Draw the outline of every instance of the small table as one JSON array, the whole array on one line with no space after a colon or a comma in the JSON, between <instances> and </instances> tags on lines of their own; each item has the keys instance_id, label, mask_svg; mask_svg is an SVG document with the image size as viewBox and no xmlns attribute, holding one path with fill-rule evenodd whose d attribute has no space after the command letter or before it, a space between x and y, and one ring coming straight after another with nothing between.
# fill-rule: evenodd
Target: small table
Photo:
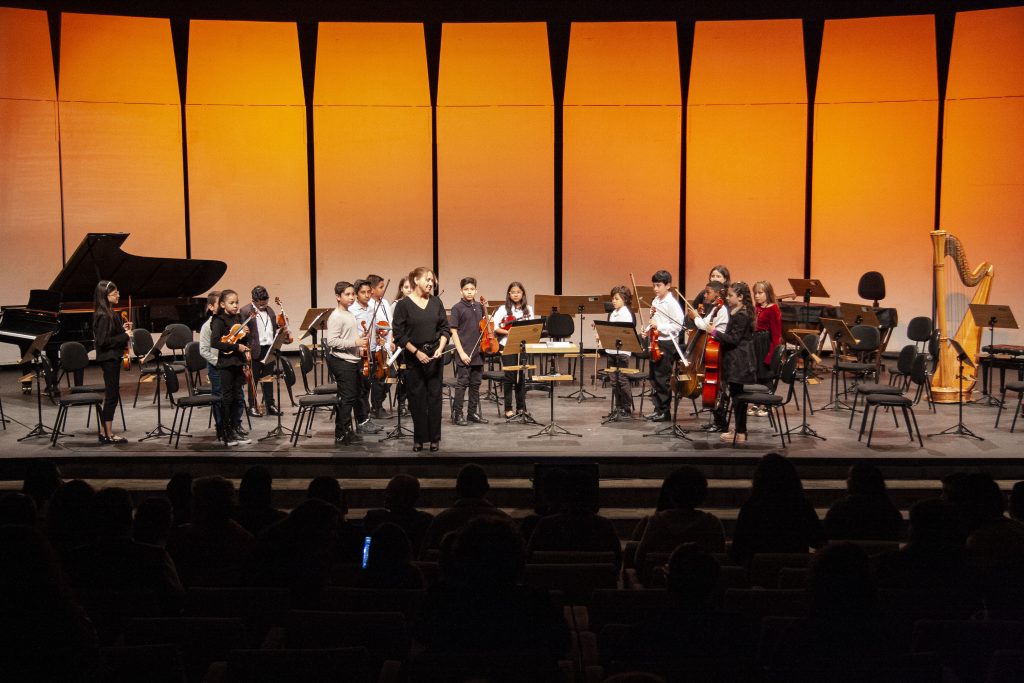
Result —
<instances>
[{"instance_id":1,"label":"small table","mask_svg":"<svg viewBox=\"0 0 1024 683\"><path fill-rule=\"evenodd\" d=\"M552 383L550 395L550 421L541 431L528 437L531 438L544 435L548 436L567 435L571 436L582 437L582 434L572 433L557 424L554 418L554 382L573 381L574 376L566 374L556 374L554 375L534 375L530 380L536 382L548 382Z\"/></svg>"}]
</instances>

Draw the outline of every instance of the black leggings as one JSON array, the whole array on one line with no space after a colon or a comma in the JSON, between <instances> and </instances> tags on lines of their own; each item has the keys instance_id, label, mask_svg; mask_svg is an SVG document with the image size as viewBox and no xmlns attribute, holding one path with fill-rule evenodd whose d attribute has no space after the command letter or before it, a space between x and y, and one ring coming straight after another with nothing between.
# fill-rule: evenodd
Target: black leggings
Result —
<instances>
[{"instance_id":1,"label":"black leggings","mask_svg":"<svg viewBox=\"0 0 1024 683\"><path fill-rule=\"evenodd\" d=\"M243 378L241 365L232 365L219 368L221 396L221 416L230 416L230 420L224 420L226 427L237 428L241 426L240 416L234 406L241 398Z\"/></svg>"},{"instance_id":2,"label":"black leggings","mask_svg":"<svg viewBox=\"0 0 1024 683\"><path fill-rule=\"evenodd\" d=\"M104 401L101 412L103 422L112 422L120 399L120 382L121 360L120 358L101 361L100 366L102 371L104 387Z\"/></svg>"}]
</instances>

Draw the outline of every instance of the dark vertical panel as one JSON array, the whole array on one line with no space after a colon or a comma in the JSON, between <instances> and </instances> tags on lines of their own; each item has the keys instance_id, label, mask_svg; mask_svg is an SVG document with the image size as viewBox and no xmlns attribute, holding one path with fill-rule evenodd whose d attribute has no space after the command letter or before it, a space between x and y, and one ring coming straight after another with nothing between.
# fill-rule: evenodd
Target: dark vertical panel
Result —
<instances>
[{"instance_id":1,"label":"dark vertical panel","mask_svg":"<svg viewBox=\"0 0 1024 683\"><path fill-rule=\"evenodd\" d=\"M955 22L955 13L949 12L935 14L938 91L938 117L936 151L935 204L933 230L940 230L942 175L943 145L945 118L945 103L947 90Z\"/></svg>"},{"instance_id":2,"label":"dark vertical panel","mask_svg":"<svg viewBox=\"0 0 1024 683\"><path fill-rule=\"evenodd\" d=\"M425 44L431 107L431 133L432 199L433 261L432 266L436 277L441 278L437 272L439 263L438 244L438 232L439 228L438 211L438 161L437 138L437 100L439 76L439 67L441 47L442 25L438 23L426 23L424 27Z\"/></svg>"},{"instance_id":3,"label":"dark vertical panel","mask_svg":"<svg viewBox=\"0 0 1024 683\"><path fill-rule=\"evenodd\" d=\"M183 205L184 211L185 247L186 258L191 258L191 225L189 187L189 175L186 108L188 61L189 27L189 19L171 19L171 31L179 95L182 156L183 189L184 197Z\"/></svg>"},{"instance_id":4,"label":"dark vertical panel","mask_svg":"<svg viewBox=\"0 0 1024 683\"><path fill-rule=\"evenodd\" d=\"M316 209L315 150L313 103L315 80L318 33L318 22L299 22L298 27L299 51L305 109L308 207L309 233L310 296L311 306L317 307Z\"/></svg>"},{"instance_id":5,"label":"dark vertical panel","mask_svg":"<svg viewBox=\"0 0 1024 683\"><path fill-rule=\"evenodd\" d=\"M67 254L67 246L65 240L65 216L63 180L63 167L61 146L59 105L60 99L60 49L61 13L57 11L47 11L49 29L56 97L55 106L57 110L55 119L57 136L58 174L58 184L60 204L61 244L61 265L66 264Z\"/></svg>"},{"instance_id":6,"label":"dark vertical panel","mask_svg":"<svg viewBox=\"0 0 1024 683\"><path fill-rule=\"evenodd\" d=\"M562 294L562 253L563 207L564 128L563 109L570 34L570 23L555 22L547 24L550 64L552 79L554 138L553 144L554 182L554 294Z\"/></svg>"},{"instance_id":7,"label":"dark vertical panel","mask_svg":"<svg viewBox=\"0 0 1024 683\"><path fill-rule=\"evenodd\" d=\"M687 185L687 139L689 87L692 68L695 20L678 21L676 25L679 62L680 90L681 105L680 168L679 251L677 269L677 282L679 287L685 287L686 277L686 229Z\"/></svg>"},{"instance_id":8,"label":"dark vertical panel","mask_svg":"<svg viewBox=\"0 0 1024 683\"><path fill-rule=\"evenodd\" d=\"M803 35L808 98L807 107L806 171L805 184L804 262L803 274L805 278L811 277L812 227L814 148L814 131L816 91L822 46L824 26L824 20L803 20Z\"/></svg>"}]
</instances>

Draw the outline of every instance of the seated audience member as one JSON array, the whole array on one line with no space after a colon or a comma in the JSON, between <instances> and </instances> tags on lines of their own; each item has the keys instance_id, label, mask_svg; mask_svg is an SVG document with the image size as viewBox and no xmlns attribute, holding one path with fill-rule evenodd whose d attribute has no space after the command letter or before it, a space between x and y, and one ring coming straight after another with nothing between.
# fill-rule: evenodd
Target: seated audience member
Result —
<instances>
[{"instance_id":1,"label":"seated audience member","mask_svg":"<svg viewBox=\"0 0 1024 683\"><path fill-rule=\"evenodd\" d=\"M95 541L72 552L68 573L77 592L89 610L91 605L102 606L109 595L119 593L150 593L155 597L162 613L170 616L179 612L183 591L174 563L163 548L132 540L132 507L128 492L121 488L107 488L98 492L93 500L93 518Z\"/></svg>"},{"instance_id":2,"label":"seated audience member","mask_svg":"<svg viewBox=\"0 0 1024 683\"><path fill-rule=\"evenodd\" d=\"M816 512L804 494L801 481L791 461L777 453L769 453L762 458L753 476L751 496L740 508L729 556L734 560L746 565L756 553L801 553L821 546L824 541L824 533Z\"/></svg>"},{"instance_id":3,"label":"seated audience member","mask_svg":"<svg viewBox=\"0 0 1024 683\"><path fill-rule=\"evenodd\" d=\"M268 469L262 466L253 466L246 470L241 480L238 492L238 504L232 517L244 528L256 537L262 530L286 517L287 513L272 507L272 477Z\"/></svg>"},{"instance_id":4,"label":"seated audience member","mask_svg":"<svg viewBox=\"0 0 1024 683\"><path fill-rule=\"evenodd\" d=\"M1024 573L1024 524L1005 516L1005 499L998 485L989 475L982 473L971 473L966 481L964 507L964 519L969 533L965 545L969 561L982 572L985 578L986 602L989 609L1007 616L1024 613L1024 582L1020 581Z\"/></svg>"},{"instance_id":5,"label":"seated audience member","mask_svg":"<svg viewBox=\"0 0 1024 683\"><path fill-rule=\"evenodd\" d=\"M490 488L487 476L482 467L473 463L463 466L457 477L455 490L457 499L454 505L436 516L428 531L426 547L432 549L440 547L441 540L450 532L459 530L474 518L482 516L507 520L510 519L506 513L487 501L485 497Z\"/></svg>"},{"instance_id":6,"label":"seated audience member","mask_svg":"<svg viewBox=\"0 0 1024 683\"><path fill-rule=\"evenodd\" d=\"M173 509L169 501L162 497L148 497L136 508L133 526L133 537L136 542L166 547L173 521Z\"/></svg>"},{"instance_id":7,"label":"seated audience member","mask_svg":"<svg viewBox=\"0 0 1024 683\"><path fill-rule=\"evenodd\" d=\"M982 607L982 582L979 572L969 564L960 534L960 519L956 511L947 503L939 499L919 501L910 508L910 535L908 544L902 549L883 555L880 560L878 572L880 588L904 592L915 596L915 607L926 609L937 618L968 618Z\"/></svg>"},{"instance_id":8,"label":"seated audience member","mask_svg":"<svg viewBox=\"0 0 1024 683\"><path fill-rule=\"evenodd\" d=\"M484 515L469 521L454 538L444 580L429 589L421 616L414 629L416 639L430 650L435 652L490 653L528 650L549 655L553 662L565 653L569 644L569 631L561 611L545 592L522 586L517 583L525 565L525 550L522 540L510 520Z\"/></svg>"},{"instance_id":9,"label":"seated audience member","mask_svg":"<svg viewBox=\"0 0 1024 683\"><path fill-rule=\"evenodd\" d=\"M356 564L361 563L362 549L365 535L363 529L358 525L345 519L349 511L346 495L336 478L327 476L319 476L310 481L307 491L307 498L321 500L330 504L338 510L340 516L337 528L336 562L344 564Z\"/></svg>"},{"instance_id":10,"label":"seated audience member","mask_svg":"<svg viewBox=\"0 0 1024 683\"><path fill-rule=\"evenodd\" d=\"M539 489L536 496L534 512L523 518L519 523L519 530L523 538L529 541L538 522L544 517L561 512L563 508L562 493L565 487L565 480L567 476L566 470L561 468L555 468L547 471L539 483ZM535 481L535 488L539 482Z\"/></svg>"},{"instance_id":11,"label":"seated audience member","mask_svg":"<svg viewBox=\"0 0 1024 683\"><path fill-rule=\"evenodd\" d=\"M282 587L290 589L303 600L312 601L328 583L334 562L337 531L341 515L337 507L317 498L311 498L299 505L283 520L265 529L258 538L252 575L253 585Z\"/></svg>"},{"instance_id":12,"label":"seated audience member","mask_svg":"<svg viewBox=\"0 0 1024 683\"><path fill-rule=\"evenodd\" d=\"M618 648L628 664L656 671L672 668L670 662L684 658L732 656L741 657L751 654L757 640L759 623L756 617L720 611L721 591L718 584L720 568L713 556L688 543L677 548L669 558L667 580L667 603L663 609L649 619L632 627L624 634Z\"/></svg>"},{"instance_id":13,"label":"seated audience member","mask_svg":"<svg viewBox=\"0 0 1024 683\"><path fill-rule=\"evenodd\" d=\"M880 470L871 463L861 462L849 467L847 482L847 495L835 501L827 512L824 522L825 536L831 540L898 540L902 523L900 512L891 501L888 496L884 479Z\"/></svg>"},{"instance_id":14,"label":"seated audience member","mask_svg":"<svg viewBox=\"0 0 1024 683\"><path fill-rule=\"evenodd\" d=\"M26 494L15 492L11 492L0 496L0 525L14 525L32 527L37 527L37 514L34 500Z\"/></svg>"},{"instance_id":15,"label":"seated audience member","mask_svg":"<svg viewBox=\"0 0 1024 683\"><path fill-rule=\"evenodd\" d=\"M1020 522L1024 522L1024 481L1019 481L1014 484L1009 497L1009 514L1011 518Z\"/></svg>"},{"instance_id":16,"label":"seated audience member","mask_svg":"<svg viewBox=\"0 0 1024 683\"><path fill-rule=\"evenodd\" d=\"M968 533L968 525L966 520L965 501L967 484L969 476L968 472L955 472L944 476L941 480L942 490L941 499L950 505L960 518L961 542L965 541Z\"/></svg>"},{"instance_id":17,"label":"seated audience member","mask_svg":"<svg viewBox=\"0 0 1024 683\"><path fill-rule=\"evenodd\" d=\"M557 497L561 502L561 510L539 520L530 538L527 550L529 554L538 551L609 552L614 554L616 566L621 565L621 545L612 522L594 511L597 506L591 479L583 472L569 471L562 481L562 489Z\"/></svg>"},{"instance_id":18,"label":"seated audience member","mask_svg":"<svg viewBox=\"0 0 1024 683\"><path fill-rule=\"evenodd\" d=\"M714 515L696 508L705 501L708 489L708 482L704 474L696 468L688 466L677 469L665 480L667 500L665 508L650 517L636 552L636 567L643 567L647 554L652 552L669 553L682 544L693 544L696 549L709 553L725 553L725 536L722 522Z\"/></svg>"},{"instance_id":19,"label":"seated audience member","mask_svg":"<svg viewBox=\"0 0 1024 683\"><path fill-rule=\"evenodd\" d=\"M820 668L831 670L843 662L859 664L866 660L887 660L905 652L908 644L901 642L894 627L881 606L872 575L868 556L863 549L852 543L834 543L815 554L809 577L810 604L807 616L792 624L782 637L771 657L770 671L772 680L811 680L807 677Z\"/></svg>"},{"instance_id":20,"label":"seated audience member","mask_svg":"<svg viewBox=\"0 0 1024 683\"><path fill-rule=\"evenodd\" d=\"M186 586L229 586L240 585L249 568L255 543L253 536L232 519L234 488L231 482L221 477L212 476L196 479L193 486L193 522L173 528L167 548L178 569L179 575Z\"/></svg>"},{"instance_id":21,"label":"seated audience member","mask_svg":"<svg viewBox=\"0 0 1024 683\"><path fill-rule=\"evenodd\" d=\"M420 492L420 483L417 478L406 474L398 474L390 480L384 491L384 509L368 509L363 524L365 534L370 534L381 525L385 523L394 523L404 530L416 556L422 547L434 516L416 508Z\"/></svg>"},{"instance_id":22,"label":"seated audience member","mask_svg":"<svg viewBox=\"0 0 1024 683\"><path fill-rule=\"evenodd\" d=\"M425 589L425 580L419 568L413 564L412 547L403 529L396 524L385 522L376 528L370 535L371 540L365 568L360 574L357 585L363 588L388 589Z\"/></svg>"},{"instance_id":23,"label":"seated audience member","mask_svg":"<svg viewBox=\"0 0 1024 683\"><path fill-rule=\"evenodd\" d=\"M71 552L93 540L92 513L92 502L96 492L87 482L80 480L71 480L60 485L51 500L46 521L47 536L60 561L65 564Z\"/></svg>"},{"instance_id":24,"label":"seated audience member","mask_svg":"<svg viewBox=\"0 0 1024 683\"><path fill-rule=\"evenodd\" d=\"M27 495L33 499L40 520L45 520L49 501L61 483L61 475L55 462L48 460L33 460L28 464L21 492Z\"/></svg>"},{"instance_id":25,"label":"seated audience member","mask_svg":"<svg viewBox=\"0 0 1024 683\"><path fill-rule=\"evenodd\" d=\"M97 636L94 627L63 578L54 553L40 533L28 526L0 525L0 550L4 558L0 563L0 613L0 659L3 679L10 681L90 681L99 656Z\"/></svg>"},{"instance_id":26,"label":"seated audience member","mask_svg":"<svg viewBox=\"0 0 1024 683\"><path fill-rule=\"evenodd\" d=\"M166 487L166 495L173 507L173 526L179 526L191 522L192 516L193 476L187 472L175 472L171 477Z\"/></svg>"},{"instance_id":27,"label":"seated audience member","mask_svg":"<svg viewBox=\"0 0 1024 683\"><path fill-rule=\"evenodd\" d=\"M655 509L655 514L662 512L674 506L671 500L672 495L672 491L675 486L675 480L681 476L679 469L669 474L664 480L660 489L658 498ZM648 524L653 515L648 515L641 518L634 529L630 537L630 540L639 542L642 538Z\"/></svg>"}]
</instances>

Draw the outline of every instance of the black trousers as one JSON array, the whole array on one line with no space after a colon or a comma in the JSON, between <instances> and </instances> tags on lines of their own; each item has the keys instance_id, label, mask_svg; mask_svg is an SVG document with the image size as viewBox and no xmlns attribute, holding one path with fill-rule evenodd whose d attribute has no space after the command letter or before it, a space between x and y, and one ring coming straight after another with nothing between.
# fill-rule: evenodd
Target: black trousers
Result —
<instances>
[{"instance_id":1,"label":"black trousers","mask_svg":"<svg viewBox=\"0 0 1024 683\"><path fill-rule=\"evenodd\" d=\"M727 390L727 394L720 396L719 402L714 414L716 424L726 429L729 424L729 412L735 413L735 430L739 433L745 434L747 429L747 423L746 404L742 405L735 401L731 400L733 397L741 394L743 389L743 383L729 383L722 388Z\"/></svg>"},{"instance_id":2,"label":"black trousers","mask_svg":"<svg viewBox=\"0 0 1024 683\"><path fill-rule=\"evenodd\" d=\"M120 383L121 359L110 359L99 362L102 372L104 387L104 401L101 412L103 422L112 422L120 399Z\"/></svg>"},{"instance_id":3,"label":"black trousers","mask_svg":"<svg viewBox=\"0 0 1024 683\"><path fill-rule=\"evenodd\" d=\"M657 413L670 412L672 406L671 401L670 381L673 366L678 357L674 346L671 341L659 341L659 345L662 355L659 361L650 363L650 379L652 386L652 402Z\"/></svg>"},{"instance_id":4,"label":"black trousers","mask_svg":"<svg viewBox=\"0 0 1024 683\"><path fill-rule=\"evenodd\" d=\"M506 411L512 410L513 400L513 395L515 399L515 406L517 410L526 410L525 398L526 370L519 371L506 371L502 382L504 397L504 407ZM502 356L501 360L502 366L519 364L519 354L507 354Z\"/></svg>"},{"instance_id":5,"label":"black trousers","mask_svg":"<svg viewBox=\"0 0 1024 683\"><path fill-rule=\"evenodd\" d=\"M630 384L627 378L620 373L613 373L611 380L613 390L614 404L614 408L632 411L632 396ZM629 364L629 356L625 356L613 353L607 353L607 367L612 368L626 368Z\"/></svg>"},{"instance_id":6,"label":"black trousers","mask_svg":"<svg viewBox=\"0 0 1024 683\"><path fill-rule=\"evenodd\" d=\"M227 427L236 428L241 427L241 417L234 408L242 396L243 374L241 365L232 365L218 368L220 377L221 403L221 416L232 416Z\"/></svg>"},{"instance_id":7,"label":"black trousers","mask_svg":"<svg viewBox=\"0 0 1024 683\"><path fill-rule=\"evenodd\" d=\"M405 381L409 407L414 427L414 439L415 443L439 442L441 437L442 377L443 360L439 359L433 360L425 365L412 358L407 366Z\"/></svg>"},{"instance_id":8,"label":"black trousers","mask_svg":"<svg viewBox=\"0 0 1024 683\"><path fill-rule=\"evenodd\" d=\"M465 394L468 388L469 397L468 414L480 414L480 388L482 380L483 365L465 365L459 360L455 360L455 375L457 383L453 398L453 414L462 414Z\"/></svg>"},{"instance_id":9,"label":"black trousers","mask_svg":"<svg viewBox=\"0 0 1024 683\"><path fill-rule=\"evenodd\" d=\"M268 346L259 346L257 351L253 354L253 361L252 365L253 379L257 383L257 387L262 387L263 400L264 406L269 406L274 404L274 390L273 383L269 382L265 383L260 382L261 378L272 374L274 370L273 363L265 365L258 360L263 358L270 348L269 344ZM250 395L250 405L255 405L255 397Z\"/></svg>"},{"instance_id":10,"label":"black trousers","mask_svg":"<svg viewBox=\"0 0 1024 683\"><path fill-rule=\"evenodd\" d=\"M330 370L336 381L338 394L340 398L339 406L336 412L335 427L335 433L336 439L342 437L352 429L352 415L360 400L361 363L350 362L332 356L327 359Z\"/></svg>"}]
</instances>

